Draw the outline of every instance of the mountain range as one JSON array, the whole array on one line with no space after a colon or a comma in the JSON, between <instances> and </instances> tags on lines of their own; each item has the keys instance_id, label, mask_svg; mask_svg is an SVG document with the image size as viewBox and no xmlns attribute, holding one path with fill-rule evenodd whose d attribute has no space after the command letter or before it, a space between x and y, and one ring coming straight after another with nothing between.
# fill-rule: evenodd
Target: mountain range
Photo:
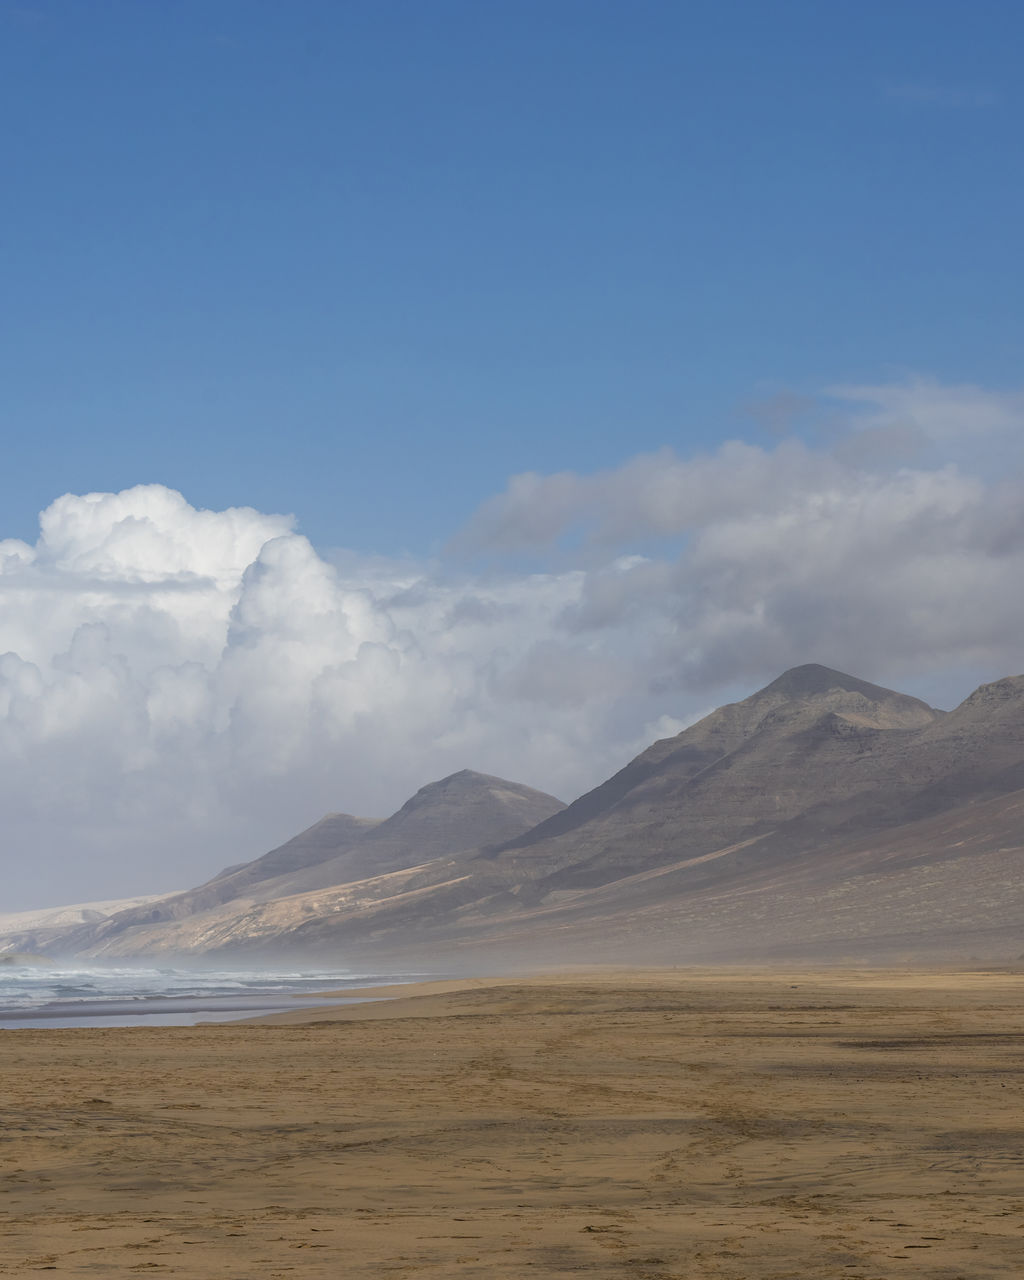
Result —
<instances>
[{"instance_id":1,"label":"mountain range","mask_svg":"<svg viewBox=\"0 0 1024 1280\"><path fill-rule=\"evenodd\" d=\"M789 670L762 690L649 747L610 779L567 806L540 791L468 770L426 786L385 822L334 813L262 858L227 869L195 889L70 927L55 938L21 934L7 944L89 956L216 955L219 962L286 955L339 964L370 953L453 964L469 957L671 962L809 956L866 961L899 958L1014 958L1024 947L1024 676L984 685L951 712L817 664Z\"/></svg>"}]
</instances>

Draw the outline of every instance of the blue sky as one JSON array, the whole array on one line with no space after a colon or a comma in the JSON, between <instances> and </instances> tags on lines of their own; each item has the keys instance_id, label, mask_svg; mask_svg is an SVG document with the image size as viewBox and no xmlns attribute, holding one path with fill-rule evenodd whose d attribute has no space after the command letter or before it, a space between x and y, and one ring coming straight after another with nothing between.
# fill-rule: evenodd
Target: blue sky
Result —
<instances>
[{"instance_id":1,"label":"blue sky","mask_svg":"<svg viewBox=\"0 0 1024 1280\"><path fill-rule=\"evenodd\" d=\"M1017 385L1022 332L1018 229L1024 216L1019 166L1021 8L1011 3L803 3L402 2L193 3L19 1L0 4L1 166L4 194L1 499L8 534L33 537L38 511L56 495L162 481L204 507L244 504L292 512L317 544L386 553L434 550L513 472L606 467L669 443L684 454L728 437L765 438L743 406L783 387L811 394L832 383L877 382L908 371L995 387Z\"/></svg>"},{"instance_id":2,"label":"blue sky","mask_svg":"<svg viewBox=\"0 0 1024 1280\"><path fill-rule=\"evenodd\" d=\"M821 662L952 707L978 683L1024 669L1024 424L1020 55L1024 10L1015 3L498 0L0 0L0 801L9 866L0 911L179 888L266 850L331 809L384 817L424 783L469 766L573 799L649 744L802 662Z\"/></svg>"}]
</instances>

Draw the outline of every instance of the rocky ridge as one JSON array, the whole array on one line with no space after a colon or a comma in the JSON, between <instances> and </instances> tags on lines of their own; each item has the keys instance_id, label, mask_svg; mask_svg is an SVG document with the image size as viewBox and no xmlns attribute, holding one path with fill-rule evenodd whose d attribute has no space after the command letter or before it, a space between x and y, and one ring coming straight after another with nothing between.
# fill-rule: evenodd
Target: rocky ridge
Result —
<instances>
[{"instance_id":1,"label":"rocky ridge","mask_svg":"<svg viewBox=\"0 0 1024 1280\"><path fill-rule=\"evenodd\" d=\"M850 948L863 957L972 948L1024 951L1024 676L984 685L950 713L826 667L811 665L791 670L743 701L723 707L674 737L655 743L611 778L567 807L528 789L465 772L424 789L386 822L360 830L331 856L315 827L281 849L193 890L188 912L147 922L129 914L78 932L73 945L97 956L183 951L224 957L285 953L332 960L365 952L439 956L473 952L663 960ZM224 880L245 891L212 902Z\"/></svg>"}]
</instances>

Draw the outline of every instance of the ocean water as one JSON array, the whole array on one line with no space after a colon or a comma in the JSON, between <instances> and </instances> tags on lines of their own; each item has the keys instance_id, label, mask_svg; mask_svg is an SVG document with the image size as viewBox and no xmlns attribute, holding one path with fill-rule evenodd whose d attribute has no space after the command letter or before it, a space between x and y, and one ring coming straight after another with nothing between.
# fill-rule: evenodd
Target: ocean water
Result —
<instances>
[{"instance_id":1,"label":"ocean water","mask_svg":"<svg viewBox=\"0 0 1024 1280\"><path fill-rule=\"evenodd\" d=\"M59 963L52 966L0 966L0 1029L88 1026L183 1025L250 1017L269 1012L336 1003L316 993L336 993L365 986L418 980L431 975L366 973L349 970L200 970L166 967L108 966L75 966Z\"/></svg>"}]
</instances>

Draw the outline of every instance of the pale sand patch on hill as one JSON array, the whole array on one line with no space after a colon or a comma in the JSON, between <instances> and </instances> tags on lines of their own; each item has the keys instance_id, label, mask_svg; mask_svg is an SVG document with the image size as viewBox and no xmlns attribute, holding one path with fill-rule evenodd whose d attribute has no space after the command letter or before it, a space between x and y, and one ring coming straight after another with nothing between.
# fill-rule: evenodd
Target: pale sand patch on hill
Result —
<instances>
[{"instance_id":1,"label":"pale sand patch on hill","mask_svg":"<svg viewBox=\"0 0 1024 1280\"><path fill-rule=\"evenodd\" d=\"M605 1280L780 1280L791 1277L885 1280L903 1274L950 1280L1019 1276L1024 1231L1024 977L1016 973L791 970L574 971L548 977L465 980L366 991L394 1001L296 1014L249 1026L0 1032L4 1153L0 1187L0 1274L22 1277L47 1268L63 1275L217 1277L463 1277L589 1276Z\"/></svg>"},{"instance_id":2,"label":"pale sand patch on hill","mask_svg":"<svg viewBox=\"0 0 1024 1280\"><path fill-rule=\"evenodd\" d=\"M152 894L119 899L105 900L14 912L0 912L0 943L4 936L36 929L55 929L70 928L88 922L107 918L121 911L158 902L170 894Z\"/></svg>"}]
</instances>

